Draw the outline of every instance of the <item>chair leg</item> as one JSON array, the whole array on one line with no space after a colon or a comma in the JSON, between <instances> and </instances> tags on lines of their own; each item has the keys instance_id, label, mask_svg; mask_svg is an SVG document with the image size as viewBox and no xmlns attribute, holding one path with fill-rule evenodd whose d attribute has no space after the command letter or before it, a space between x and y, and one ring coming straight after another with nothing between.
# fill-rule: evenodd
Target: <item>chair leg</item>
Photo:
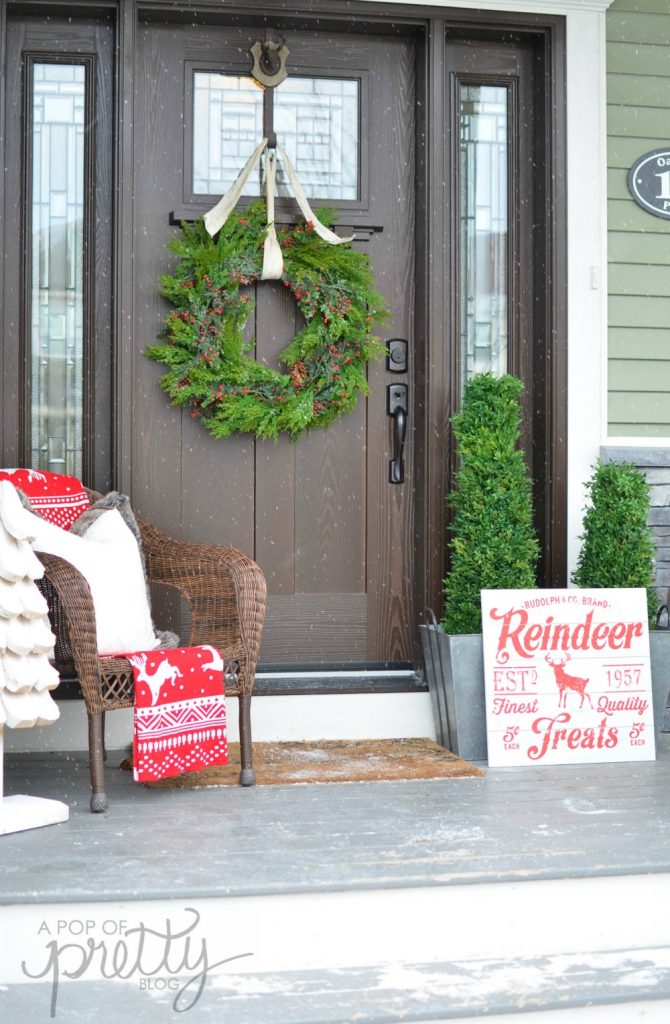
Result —
<instances>
[{"instance_id":1,"label":"chair leg","mask_svg":"<svg viewBox=\"0 0 670 1024\"><path fill-rule=\"evenodd\" d=\"M108 801L105 789L104 768L104 713L96 713L88 712L89 752L92 796L90 802L90 808L93 813L98 813L106 811L108 806Z\"/></svg>"},{"instance_id":2,"label":"chair leg","mask_svg":"<svg viewBox=\"0 0 670 1024\"><path fill-rule=\"evenodd\" d=\"M240 785L246 787L256 785L256 776L252 766L252 745L250 712L251 694L239 695L239 724L241 763Z\"/></svg>"}]
</instances>

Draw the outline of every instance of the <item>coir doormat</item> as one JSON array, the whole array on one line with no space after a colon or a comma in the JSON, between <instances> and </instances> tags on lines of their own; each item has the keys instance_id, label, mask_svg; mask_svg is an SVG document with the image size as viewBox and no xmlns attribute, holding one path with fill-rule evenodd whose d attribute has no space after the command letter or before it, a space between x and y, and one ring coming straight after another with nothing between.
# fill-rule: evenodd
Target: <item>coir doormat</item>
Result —
<instances>
[{"instance_id":1,"label":"coir doormat","mask_svg":"<svg viewBox=\"0 0 670 1024\"><path fill-rule=\"evenodd\" d=\"M279 785L305 783L334 783L372 781L451 779L480 776L485 773L429 739L419 738L381 740L253 743L253 760L258 785ZM229 747L229 763L225 766L211 766L202 770L147 784L153 787L200 787L239 784L240 760L239 744L231 743Z\"/></svg>"}]
</instances>

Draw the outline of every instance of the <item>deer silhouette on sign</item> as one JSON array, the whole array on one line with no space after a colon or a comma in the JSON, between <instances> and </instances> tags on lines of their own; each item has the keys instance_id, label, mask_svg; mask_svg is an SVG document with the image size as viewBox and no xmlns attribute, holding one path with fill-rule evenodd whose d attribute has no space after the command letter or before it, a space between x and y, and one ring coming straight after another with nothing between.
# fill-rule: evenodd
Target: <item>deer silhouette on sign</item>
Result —
<instances>
[{"instance_id":1,"label":"deer silhouette on sign","mask_svg":"<svg viewBox=\"0 0 670 1024\"><path fill-rule=\"evenodd\" d=\"M176 678L181 678L182 674L176 666L172 665L166 660L161 661L152 673L147 672L147 654L132 655L127 660L138 670L137 681L146 683L152 694L152 705L156 704L163 684L168 681L175 682Z\"/></svg>"},{"instance_id":2,"label":"deer silhouette on sign","mask_svg":"<svg viewBox=\"0 0 670 1024\"><path fill-rule=\"evenodd\" d=\"M581 678L567 674L564 667L570 656L566 653L560 654L548 654L545 659L554 672L555 681L559 691L559 707L566 708L567 692L569 690L579 694L581 698L579 708L583 708L585 698L593 710L593 706L589 695L586 691L586 687L589 682L589 678Z\"/></svg>"}]
</instances>

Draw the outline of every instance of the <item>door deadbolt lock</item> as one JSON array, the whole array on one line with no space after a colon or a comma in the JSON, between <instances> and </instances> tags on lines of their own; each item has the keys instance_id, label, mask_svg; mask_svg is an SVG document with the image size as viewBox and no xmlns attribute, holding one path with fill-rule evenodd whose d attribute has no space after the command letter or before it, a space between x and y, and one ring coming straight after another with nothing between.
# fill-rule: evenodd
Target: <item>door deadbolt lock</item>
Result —
<instances>
[{"instance_id":1,"label":"door deadbolt lock","mask_svg":"<svg viewBox=\"0 0 670 1024\"><path fill-rule=\"evenodd\" d=\"M388 343L387 368L390 372L399 373L403 373L407 372L407 353L408 345L406 339L391 339Z\"/></svg>"}]
</instances>

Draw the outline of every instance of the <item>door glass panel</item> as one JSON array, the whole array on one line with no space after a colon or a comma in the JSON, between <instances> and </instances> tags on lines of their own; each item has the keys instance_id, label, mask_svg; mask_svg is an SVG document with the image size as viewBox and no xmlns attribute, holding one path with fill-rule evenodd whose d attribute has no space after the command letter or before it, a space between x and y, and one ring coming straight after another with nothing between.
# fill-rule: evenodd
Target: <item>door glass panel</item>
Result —
<instances>
[{"instance_id":1,"label":"door glass panel","mask_svg":"<svg viewBox=\"0 0 670 1024\"><path fill-rule=\"evenodd\" d=\"M219 195L228 190L262 138L263 110L263 92L250 77L204 72L194 72L193 89L193 194ZM252 176L247 183L247 194L259 196L259 181Z\"/></svg>"},{"instance_id":2,"label":"door glass panel","mask_svg":"<svg viewBox=\"0 0 670 1024\"><path fill-rule=\"evenodd\" d=\"M83 330L84 312L83 289L85 126L86 67L80 65L36 63L32 66L32 147L31 348L31 466L81 476L82 468L83 402Z\"/></svg>"},{"instance_id":3,"label":"door glass panel","mask_svg":"<svg viewBox=\"0 0 670 1024\"><path fill-rule=\"evenodd\" d=\"M308 196L323 199L353 200L359 197L359 80L290 76L267 97L279 143L286 150ZM195 71L193 84L193 194L219 195L228 190L262 137L264 93L250 77ZM246 195L259 196L259 178L253 174L246 185ZM281 163L278 172L278 185L283 183Z\"/></svg>"},{"instance_id":4,"label":"door glass panel","mask_svg":"<svg viewBox=\"0 0 670 1024\"><path fill-rule=\"evenodd\" d=\"M280 145L285 149L308 195L325 199L354 200L358 198L358 165L359 81L354 79L288 77L275 92L274 123Z\"/></svg>"},{"instance_id":5,"label":"door glass panel","mask_svg":"<svg viewBox=\"0 0 670 1024\"><path fill-rule=\"evenodd\" d=\"M461 389L471 376L479 372L491 371L497 375L507 372L508 330L508 91L506 86L461 84L459 103L460 138L459 253L461 289L460 310L460 349Z\"/></svg>"}]
</instances>

